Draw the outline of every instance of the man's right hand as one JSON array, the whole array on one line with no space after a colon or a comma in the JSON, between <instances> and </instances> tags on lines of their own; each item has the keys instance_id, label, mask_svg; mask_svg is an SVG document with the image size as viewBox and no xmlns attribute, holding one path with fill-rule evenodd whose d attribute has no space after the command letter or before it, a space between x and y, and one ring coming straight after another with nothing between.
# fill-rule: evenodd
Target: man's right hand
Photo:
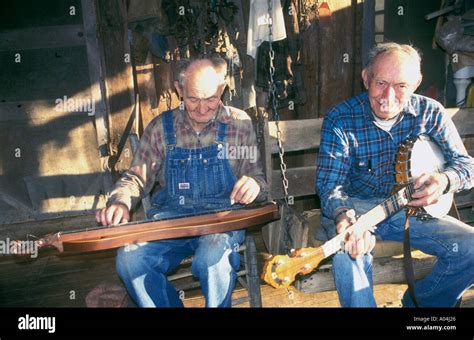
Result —
<instances>
[{"instance_id":1,"label":"man's right hand","mask_svg":"<svg viewBox=\"0 0 474 340\"><path fill-rule=\"evenodd\" d=\"M114 203L109 206L97 211L96 214L96 221L104 225L115 225L121 223L127 223L130 219L130 214L128 208L124 204L118 203Z\"/></svg>"},{"instance_id":2,"label":"man's right hand","mask_svg":"<svg viewBox=\"0 0 474 340\"><path fill-rule=\"evenodd\" d=\"M361 255L365 254L373 250L376 241L375 236L370 233L367 229L365 232L359 233L352 232L349 236L345 242L345 250L354 259ZM339 215L336 221L336 229L338 234L344 232L345 229L352 225L356 221L354 209L353 211L352 209Z\"/></svg>"}]
</instances>

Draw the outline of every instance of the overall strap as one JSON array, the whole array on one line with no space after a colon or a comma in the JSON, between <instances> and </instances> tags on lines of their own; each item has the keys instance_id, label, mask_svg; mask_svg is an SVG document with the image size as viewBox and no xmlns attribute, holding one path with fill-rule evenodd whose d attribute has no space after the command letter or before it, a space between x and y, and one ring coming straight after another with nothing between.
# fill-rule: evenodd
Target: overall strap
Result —
<instances>
[{"instance_id":1,"label":"overall strap","mask_svg":"<svg viewBox=\"0 0 474 340\"><path fill-rule=\"evenodd\" d=\"M225 124L221 122L219 122L216 134L216 140L214 140L218 143L224 143L226 139L227 131L227 124Z\"/></svg>"},{"instance_id":2,"label":"overall strap","mask_svg":"<svg viewBox=\"0 0 474 340\"><path fill-rule=\"evenodd\" d=\"M165 137L165 142L168 147L174 147L176 144L176 136L174 128L173 116L173 112L174 111L170 110L163 113L162 112L163 118L163 125Z\"/></svg>"},{"instance_id":3,"label":"overall strap","mask_svg":"<svg viewBox=\"0 0 474 340\"><path fill-rule=\"evenodd\" d=\"M218 129L217 129L215 142L219 144L223 143L226 141L227 129L227 124L225 124L221 122L219 122L218 125ZM226 114L229 116L231 115L229 107L225 106L223 106L224 109Z\"/></svg>"}]
</instances>

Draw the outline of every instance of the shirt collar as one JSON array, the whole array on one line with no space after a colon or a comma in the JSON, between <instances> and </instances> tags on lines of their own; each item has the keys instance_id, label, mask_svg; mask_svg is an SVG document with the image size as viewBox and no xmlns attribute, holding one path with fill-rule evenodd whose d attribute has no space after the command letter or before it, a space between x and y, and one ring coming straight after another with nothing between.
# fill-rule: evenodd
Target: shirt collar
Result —
<instances>
[{"instance_id":1,"label":"shirt collar","mask_svg":"<svg viewBox=\"0 0 474 340\"><path fill-rule=\"evenodd\" d=\"M416 107L419 107L419 97L416 95L412 95L405 106L403 110L404 113L408 113L416 117L417 116L420 114L420 110L416 110Z\"/></svg>"}]
</instances>

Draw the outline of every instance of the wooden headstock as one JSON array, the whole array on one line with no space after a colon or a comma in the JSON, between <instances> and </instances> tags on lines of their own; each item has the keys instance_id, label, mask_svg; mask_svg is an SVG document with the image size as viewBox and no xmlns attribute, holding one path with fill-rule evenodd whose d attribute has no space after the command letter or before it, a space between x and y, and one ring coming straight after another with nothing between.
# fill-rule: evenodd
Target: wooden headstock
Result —
<instances>
[{"instance_id":1,"label":"wooden headstock","mask_svg":"<svg viewBox=\"0 0 474 340\"><path fill-rule=\"evenodd\" d=\"M279 255L271 257L264 265L262 279L274 288L288 288L294 281L297 274L307 275L314 270L325 257L321 248L302 248L295 251L291 256L285 255Z\"/></svg>"}]
</instances>

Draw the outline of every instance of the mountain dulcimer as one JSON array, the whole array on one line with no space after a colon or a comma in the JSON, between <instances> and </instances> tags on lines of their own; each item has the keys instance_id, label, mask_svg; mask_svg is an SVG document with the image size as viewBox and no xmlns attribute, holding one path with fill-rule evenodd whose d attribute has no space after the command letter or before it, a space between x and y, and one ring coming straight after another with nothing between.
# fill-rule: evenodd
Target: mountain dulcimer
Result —
<instances>
[{"instance_id":1,"label":"mountain dulcimer","mask_svg":"<svg viewBox=\"0 0 474 340\"><path fill-rule=\"evenodd\" d=\"M242 229L271 222L280 218L278 204L273 203L254 204L238 209L225 210L209 213L162 220L139 221L125 224L106 226L100 226L78 230L58 232L34 240L38 248L55 248L60 252L84 252L116 248L133 243L175 238L197 236Z\"/></svg>"}]
</instances>

